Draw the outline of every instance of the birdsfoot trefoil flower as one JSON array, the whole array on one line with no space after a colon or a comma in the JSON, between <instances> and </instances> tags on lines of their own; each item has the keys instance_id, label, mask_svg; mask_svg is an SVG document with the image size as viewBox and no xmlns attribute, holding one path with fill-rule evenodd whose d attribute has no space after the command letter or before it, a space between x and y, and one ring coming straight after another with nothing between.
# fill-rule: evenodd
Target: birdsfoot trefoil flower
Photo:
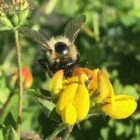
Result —
<instances>
[{"instance_id":1,"label":"birdsfoot trefoil flower","mask_svg":"<svg viewBox=\"0 0 140 140\"><path fill-rule=\"evenodd\" d=\"M98 113L102 112L107 115L115 119L121 119L126 118L132 114L135 110L137 106L137 104L134 98L134 97L126 95L121 94L119 95L115 95L112 85L110 81L106 75L102 70L98 69L91 70L86 68L82 68L78 67L79 68L75 68L73 72L71 77L65 78L63 70L60 70L56 72L50 81L49 89L51 93L55 96L57 96L56 109L57 113L61 116L63 123L67 124L68 125L72 125L85 119L89 112L90 114L95 112L92 111L94 110L98 111Z\"/></svg>"}]
</instances>

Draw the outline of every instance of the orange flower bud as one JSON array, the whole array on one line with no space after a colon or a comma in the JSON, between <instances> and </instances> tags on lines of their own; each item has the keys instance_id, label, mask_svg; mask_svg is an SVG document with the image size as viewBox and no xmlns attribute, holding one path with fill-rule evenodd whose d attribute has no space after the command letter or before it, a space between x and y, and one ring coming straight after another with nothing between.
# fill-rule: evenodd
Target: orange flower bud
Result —
<instances>
[{"instance_id":1,"label":"orange flower bud","mask_svg":"<svg viewBox=\"0 0 140 140\"><path fill-rule=\"evenodd\" d=\"M33 82L33 78L31 73L27 67L26 66L22 68L22 76L23 88L26 88L24 89L31 87L31 86ZM17 84L18 76L18 70L17 70L12 74L11 78L10 82L11 81L12 86L15 86L16 82Z\"/></svg>"},{"instance_id":2,"label":"orange flower bud","mask_svg":"<svg viewBox=\"0 0 140 140\"><path fill-rule=\"evenodd\" d=\"M27 67L23 67L22 70L22 76L23 80L22 78L23 82L23 87L26 88L32 87L31 86L33 82L33 78L31 73Z\"/></svg>"}]
</instances>

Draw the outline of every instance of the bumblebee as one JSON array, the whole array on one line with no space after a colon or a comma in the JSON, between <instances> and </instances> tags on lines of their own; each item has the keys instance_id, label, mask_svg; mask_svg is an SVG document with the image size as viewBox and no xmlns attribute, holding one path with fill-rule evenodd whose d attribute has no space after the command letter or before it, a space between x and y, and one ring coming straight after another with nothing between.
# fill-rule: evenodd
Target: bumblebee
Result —
<instances>
[{"instance_id":1,"label":"bumblebee","mask_svg":"<svg viewBox=\"0 0 140 140\"><path fill-rule=\"evenodd\" d=\"M25 36L32 39L33 40L38 43L41 44L44 50L44 57L41 59L39 59L39 62L41 66L44 70L48 72L48 74L52 77L55 72L61 69L65 71L64 72L65 77L67 77L71 76L73 70L79 61L80 57L80 55L74 43L77 36L84 23L86 18L85 15L83 15L81 16L76 18L71 21L65 26L64 31L64 35L62 36L53 37L48 40L45 36L45 35L40 32L35 31L28 28L22 28L20 29Z\"/></svg>"}]
</instances>

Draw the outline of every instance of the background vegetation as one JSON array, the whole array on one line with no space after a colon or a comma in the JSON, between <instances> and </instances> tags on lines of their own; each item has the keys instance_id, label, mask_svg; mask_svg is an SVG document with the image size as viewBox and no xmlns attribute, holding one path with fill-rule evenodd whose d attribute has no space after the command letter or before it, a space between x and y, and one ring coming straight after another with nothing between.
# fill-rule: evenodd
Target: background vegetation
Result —
<instances>
[{"instance_id":1,"label":"background vegetation","mask_svg":"<svg viewBox=\"0 0 140 140\"><path fill-rule=\"evenodd\" d=\"M108 72L116 93L123 93L134 96L138 103L137 111L130 117L124 120L114 120L104 116L92 118L81 123L81 129L75 126L70 139L83 140L119 140L138 140L140 137L140 94L140 0L105 0L103 1L97 0L38 0L33 5L31 14L29 18L30 23L25 26L38 30L45 31L52 36L63 34L64 27L68 21L77 16L82 14L86 14L86 24L76 41L77 48L81 55L81 61L79 65L83 67L88 67L92 69L97 68L101 68ZM33 89L40 89L38 88L47 89L48 76L40 68L37 60L43 56L39 45L26 38L21 33L20 37L20 41L22 48L22 66L26 66L30 68L33 76L33 83L32 88L24 91L23 115L22 130L24 132L29 130L33 130L44 137L48 136L56 126L56 122L48 118L41 106L32 95ZM17 67L14 37L13 33L9 31L0 32L0 107L2 107L8 96L11 90L11 83L10 76ZM3 116L0 119L0 123L3 127L10 126L15 126L17 115L17 95L15 94L10 101Z\"/></svg>"}]
</instances>

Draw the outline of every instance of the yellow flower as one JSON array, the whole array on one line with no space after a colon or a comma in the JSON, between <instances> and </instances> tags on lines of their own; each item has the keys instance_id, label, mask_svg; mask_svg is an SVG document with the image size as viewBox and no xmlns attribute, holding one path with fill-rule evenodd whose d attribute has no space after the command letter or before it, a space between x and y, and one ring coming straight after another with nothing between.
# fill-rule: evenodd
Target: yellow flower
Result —
<instances>
[{"instance_id":1,"label":"yellow flower","mask_svg":"<svg viewBox=\"0 0 140 140\"><path fill-rule=\"evenodd\" d=\"M90 103L89 94L87 89L84 85L77 83L71 83L63 90L57 103L57 111L62 117L63 122L69 125L73 125L75 123L80 121L84 119L88 113L90 105Z\"/></svg>"},{"instance_id":2,"label":"yellow flower","mask_svg":"<svg viewBox=\"0 0 140 140\"><path fill-rule=\"evenodd\" d=\"M98 83L97 90L99 93L96 98L97 103L101 103L103 104L102 109L103 112L109 116L115 119L121 119L129 117L132 113L136 110L137 104L133 96L123 95L115 95L111 83L104 72L100 70L99 69L97 76L98 74L97 83Z\"/></svg>"},{"instance_id":3,"label":"yellow flower","mask_svg":"<svg viewBox=\"0 0 140 140\"><path fill-rule=\"evenodd\" d=\"M92 70L85 68L81 68L79 67L74 69L72 76L68 78L66 78L65 79L63 70L59 70L59 71L55 73L50 82L49 89L54 95L58 95L58 99L56 105L56 109L58 113L61 117L63 122L64 123L68 125L74 125L75 123L85 119L85 118L88 114L89 110L93 108L94 107L100 106L100 110L109 116L116 119L122 119L127 117L131 115L135 110L137 106L137 104L135 100L132 96L124 95L115 95L113 89L111 82L103 71L99 69ZM94 100L94 104L90 105L91 100L93 102Z\"/></svg>"},{"instance_id":4,"label":"yellow flower","mask_svg":"<svg viewBox=\"0 0 140 140\"><path fill-rule=\"evenodd\" d=\"M63 122L69 125L72 125L84 119L88 113L90 106L90 101L88 89L86 88L85 83L84 85L86 79L85 75L79 74L81 75L76 74L74 75L70 78L65 79L64 74L62 70L57 71L50 81L49 89L54 95L58 94L59 96L58 103L57 101L56 108L57 112L61 115Z\"/></svg>"}]
</instances>

